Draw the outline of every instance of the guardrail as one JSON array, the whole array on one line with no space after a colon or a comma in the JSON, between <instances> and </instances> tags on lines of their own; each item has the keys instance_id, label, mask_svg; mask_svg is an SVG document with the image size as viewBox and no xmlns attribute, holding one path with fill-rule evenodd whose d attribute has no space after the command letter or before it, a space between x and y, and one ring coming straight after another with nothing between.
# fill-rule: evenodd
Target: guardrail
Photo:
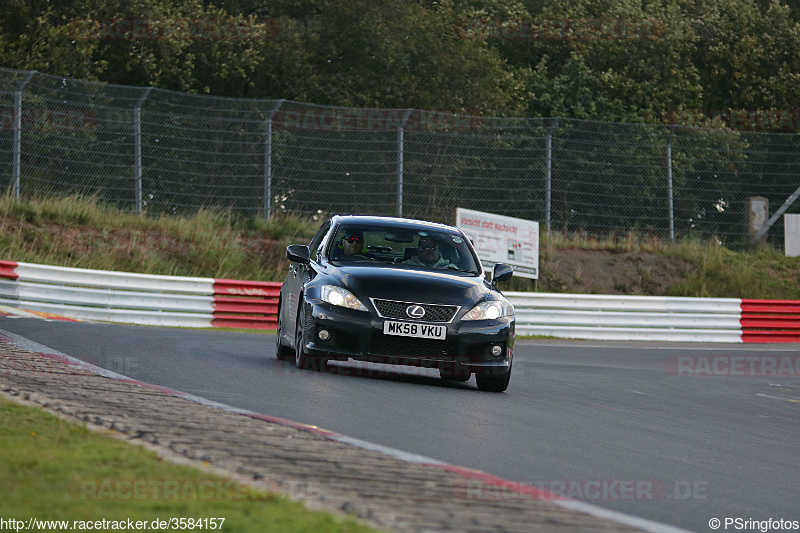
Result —
<instances>
[{"instance_id":1,"label":"guardrail","mask_svg":"<svg viewBox=\"0 0 800 533\"><path fill-rule=\"evenodd\" d=\"M221 327L255 329L276 329L277 321L278 301L282 284L278 282L265 282L217 279L213 284L214 304L214 315L212 321L212 327Z\"/></svg>"},{"instance_id":2,"label":"guardrail","mask_svg":"<svg viewBox=\"0 0 800 533\"><path fill-rule=\"evenodd\" d=\"M275 329L278 297L281 283L153 275L59 267L7 261L0 261L0 304L40 312L56 314L71 318L148 325L205 328L216 327L259 329Z\"/></svg>"},{"instance_id":3,"label":"guardrail","mask_svg":"<svg viewBox=\"0 0 800 533\"><path fill-rule=\"evenodd\" d=\"M741 300L730 298L679 298L636 296L587 295L505 292L514 305L517 317L517 334L609 340L689 341L698 342L742 342L742 328L740 322Z\"/></svg>"},{"instance_id":4,"label":"guardrail","mask_svg":"<svg viewBox=\"0 0 800 533\"><path fill-rule=\"evenodd\" d=\"M741 322L743 329L743 342L800 342L800 301L782 300L766 300L748 299L742 301L742 313Z\"/></svg>"},{"instance_id":5,"label":"guardrail","mask_svg":"<svg viewBox=\"0 0 800 533\"><path fill-rule=\"evenodd\" d=\"M516 330L518 334L601 340L629 340L707 342L800 342L800 301L764 300L729 298L707 298L665 297L505 292L515 307L517 318Z\"/></svg>"},{"instance_id":6,"label":"guardrail","mask_svg":"<svg viewBox=\"0 0 800 533\"><path fill-rule=\"evenodd\" d=\"M188 327L220 327L254 329L275 329L280 282L268 282L152 275L58 267L0 260L0 304L36 312L56 314L70 318L148 325ZM726 298L694 298L505 292L516 308L518 334L584 339L707 342L800 342L800 301Z\"/></svg>"}]
</instances>

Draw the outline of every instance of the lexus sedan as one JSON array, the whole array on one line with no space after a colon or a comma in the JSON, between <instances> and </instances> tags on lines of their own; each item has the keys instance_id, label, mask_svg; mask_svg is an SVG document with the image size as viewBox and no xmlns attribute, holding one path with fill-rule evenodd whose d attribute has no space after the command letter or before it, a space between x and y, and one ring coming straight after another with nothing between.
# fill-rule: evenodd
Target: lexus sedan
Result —
<instances>
[{"instance_id":1,"label":"lexus sedan","mask_svg":"<svg viewBox=\"0 0 800 533\"><path fill-rule=\"evenodd\" d=\"M468 381L474 372L479 390L501 392L507 389L511 374L515 325L514 308L498 289L497 283L512 278L513 271L510 265L495 264L490 282L485 276L479 259L469 239L457 227L409 219L363 216L334 216L323 224L309 244L288 245L289 272L279 294L276 357L281 360L293 357L298 368L323 369L329 360L353 360L420 367L438 368L442 380Z\"/></svg>"}]
</instances>

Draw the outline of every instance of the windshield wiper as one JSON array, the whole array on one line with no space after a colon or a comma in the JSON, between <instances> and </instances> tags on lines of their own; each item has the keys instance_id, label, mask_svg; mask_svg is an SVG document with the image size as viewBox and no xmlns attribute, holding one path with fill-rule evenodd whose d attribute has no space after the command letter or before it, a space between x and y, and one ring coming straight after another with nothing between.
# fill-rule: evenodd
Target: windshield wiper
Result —
<instances>
[{"instance_id":1,"label":"windshield wiper","mask_svg":"<svg viewBox=\"0 0 800 533\"><path fill-rule=\"evenodd\" d=\"M478 274L479 273L473 270L468 270L462 269L454 265L451 265L447 267L446 266L445 270L451 270L459 272L474 274Z\"/></svg>"}]
</instances>

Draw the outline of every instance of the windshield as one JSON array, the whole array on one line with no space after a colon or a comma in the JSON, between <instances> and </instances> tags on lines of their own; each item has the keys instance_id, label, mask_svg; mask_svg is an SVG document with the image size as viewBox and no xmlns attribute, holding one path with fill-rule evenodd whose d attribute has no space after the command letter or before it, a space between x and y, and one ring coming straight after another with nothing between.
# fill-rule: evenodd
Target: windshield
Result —
<instances>
[{"instance_id":1,"label":"windshield","mask_svg":"<svg viewBox=\"0 0 800 533\"><path fill-rule=\"evenodd\" d=\"M458 232L426 228L422 230L404 227L351 225L342 224L338 229L330 246L329 256L332 261L339 263L359 262L366 264L384 265L388 264L411 268L460 271L478 274L479 270L474 257L464 236Z\"/></svg>"}]
</instances>

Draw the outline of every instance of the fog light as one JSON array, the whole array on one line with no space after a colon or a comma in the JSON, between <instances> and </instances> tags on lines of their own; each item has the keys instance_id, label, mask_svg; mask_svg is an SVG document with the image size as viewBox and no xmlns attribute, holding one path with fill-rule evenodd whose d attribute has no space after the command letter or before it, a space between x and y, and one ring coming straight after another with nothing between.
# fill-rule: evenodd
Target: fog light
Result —
<instances>
[{"instance_id":1,"label":"fog light","mask_svg":"<svg viewBox=\"0 0 800 533\"><path fill-rule=\"evenodd\" d=\"M318 333L318 338L323 341L325 341L329 340L330 336L330 334L328 330L321 329Z\"/></svg>"},{"instance_id":2,"label":"fog light","mask_svg":"<svg viewBox=\"0 0 800 533\"><path fill-rule=\"evenodd\" d=\"M495 357L498 357L502 355L503 350L502 346L498 345L494 345L491 349L491 355Z\"/></svg>"}]
</instances>

